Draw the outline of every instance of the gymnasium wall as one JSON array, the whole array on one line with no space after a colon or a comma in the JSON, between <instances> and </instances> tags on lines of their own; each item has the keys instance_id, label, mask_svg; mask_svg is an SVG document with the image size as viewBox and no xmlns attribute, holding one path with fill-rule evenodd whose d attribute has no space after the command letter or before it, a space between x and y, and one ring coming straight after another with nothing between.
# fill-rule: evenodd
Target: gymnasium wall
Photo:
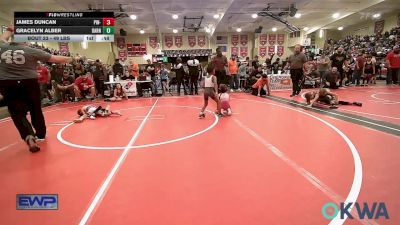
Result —
<instances>
[{"instance_id":1,"label":"gymnasium wall","mask_svg":"<svg viewBox=\"0 0 400 225\"><path fill-rule=\"evenodd\" d=\"M374 29L376 20L369 19L367 20L352 26L346 27L342 30L340 39L348 35L369 35L374 34ZM397 21L399 13L393 13L391 14L385 15L384 14L380 20L384 20L384 32L398 26Z\"/></svg>"},{"instance_id":2,"label":"gymnasium wall","mask_svg":"<svg viewBox=\"0 0 400 225\"><path fill-rule=\"evenodd\" d=\"M235 47L247 46L248 50L248 56L251 58L259 54L259 34L245 33L216 33L211 37L203 33L195 34L187 33L179 34L162 34L162 49L169 50L199 49L212 49L214 53L217 46L226 46L226 51L222 53L228 57L231 57L231 47L233 47L231 40L232 35L237 34L248 34L248 41L246 45L239 44ZM99 59L104 62L109 62L110 58L111 47L109 43L90 43L89 41L87 49L83 49L80 43L69 43L69 48L72 53L79 53L93 59ZM146 43L146 49L148 54L158 54L158 48L152 48L149 44L149 37L158 35L154 34L136 34L125 36L125 43L128 44L136 43L134 44ZM164 35L177 36L182 36L183 45L179 48L174 44L169 49L165 44ZM190 35L196 36L196 42L198 35L206 35L206 43L202 48L196 44L192 49L188 43L188 36L192 36ZM290 42L293 44L300 43L300 39L296 38L291 39L287 37L290 34L285 34L284 51L284 55L280 58L285 58L290 55L292 51L288 47ZM216 36L227 36L227 44L217 44ZM143 64L147 62L143 57L128 57L128 60L132 59L139 64ZM58 49L58 43L53 43L38 43L50 48ZM112 46L116 59L118 56L118 50L119 52L116 41ZM266 57L260 57L259 55L260 60L264 61ZM283 33L285 32L276 32L276 34ZM115 40L119 36L115 35ZM264 46L268 46L268 44Z\"/></svg>"}]
</instances>

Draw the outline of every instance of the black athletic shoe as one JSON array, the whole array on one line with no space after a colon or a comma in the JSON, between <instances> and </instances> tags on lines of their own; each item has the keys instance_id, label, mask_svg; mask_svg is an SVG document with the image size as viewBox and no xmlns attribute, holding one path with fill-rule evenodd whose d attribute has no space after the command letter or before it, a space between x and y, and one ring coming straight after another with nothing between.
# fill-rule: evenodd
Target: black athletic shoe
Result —
<instances>
[{"instance_id":1,"label":"black athletic shoe","mask_svg":"<svg viewBox=\"0 0 400 225\"><path fill-rule=\"evenodd\" d=\"M335 105L332 105L328 108L333 109L337 109L339 107Z\"/></svg>"},{"instance_id":2,"label":"black athletic shoe","mask_svg":"<svg viewBox=\"0 0 400 225\"><path fill-rule=\"evenodd\" d=\"M26 142L29 148L29 151L33 153L40 151L40 146L37 144L36 139L34 136L30 135L29 134L26 138Z\"/></svg>"},{"instance_id":3,"label":"black athletic shoe","mask_svg":"<svg viewBox=\"0 0 400 225\"><path fill-rule=\"evenodd\" d=\"M362 103L358 102L353 102L353 106L354 105L362 107Z\"/></svg>"},{"instance_id":4,"label":"black athletic shoe","mask_svg":"<svg viewBox=\"0 0 400 225\"><path fill-rule=\"evenodd\" d=\"M292 97L296 96L296 93L293 93L289 96Z\"/></svg>"}]
</instances>

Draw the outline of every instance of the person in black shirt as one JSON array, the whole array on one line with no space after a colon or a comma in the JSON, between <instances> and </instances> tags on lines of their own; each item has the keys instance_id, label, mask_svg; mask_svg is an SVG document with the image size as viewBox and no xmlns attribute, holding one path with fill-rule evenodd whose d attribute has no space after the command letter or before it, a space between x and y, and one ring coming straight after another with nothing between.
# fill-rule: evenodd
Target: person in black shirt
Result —
<instances>
[{"instance_id":1,"label":"person in black shirt","mask_svg":"<svg viewBox=\"0 0 400 225\"><path fill-rule=\"evenodd\" d=\"M56 85L56 88L61 95L62 101L65 101L65 98L66 94L69 94L70 99L74 99L75 98L74 91L74 85L75 79L71 76L67 70L65 70L61 79Z\"/></svg>"},{"instance_id":2,"label":"person in black shirt","mask_svg":"<svg viewBox=\"0 0 400 225\"><path fill-rule=\"evenodd\" d=\"M98 61L97 59L92 68L93 78L95 83L95 87L99 95L103 96L104 92L105 87L104 89L105 71L103 70L105 70L102 64L99 60Z\"/></svg>"},{"instance_id":3,"label":"person in black shirt","mask_svg":"<svg viewBox=\"0 0 400 225\"><path fill-rule=\"evenodd\" d=\"M255 69L253 70L257 70L260 65L259 63L258 56L256 55L253 60L252 63L252 67Z\"/></svg>"},{"instance_id":4,"label":"person in black shirt","mask_svg":"<svg viewBox=\"0 0 400 225\"><path fill-rule=\"evenodd\" d=\"M52 86L55 91L54 96L54 102L56 103L61 101L59 89L57 89L57 84L62 80L64 68L63 65L59 64L54 67L53 68L50 73L51 77L51 82Z\"/></svg>"},{"instance_id":5,"label":"person in black shirt","mask_svg":"<svg viewBox=\"0 0 400 225\"><path fill-rule=\"evenodd\" d=\"M273 63L272 64L272 69L274 74L278 74L278 72L280 65L280 58L277 58L275 62Z\"/></svg>"},{"instance_id":6,"label":"person in black shirt","mask_svg":"<svg viewBox=\"0 0 400 225\"><path fill-rule=\"evenodd\" d=\"M153 81L153 89L152 87L153 91L153 95L157 95L157 88L155 86L156 82L155 71L155 66L152 64L150 59L148 59L147 62L148 63L145 68L146 72L151 76L151 80Z\"/></svg>"},{"instance_id":7,"label":"person in black shirt","mask_svg":"<svg viewBox=\"0 0 400 225\"><path fill-rule=\"evenodd\" d=\"M115 63L112 68L113 72L114 72L114 76L120 75L118 76L122 77L124 73L123 74L123 70L124 70L122 65L120 64L119 59L115 59Z\"/></svg>"},{"instance_id":8,"label":"person in black shirt","mask_svg":"<svg viewBox=\"0 0 400 225\"><path fill-rule=\"evenodd\" d=\"M331 62L332 62L331 66L334 67L336 67L340 75L340 79L339 86L342 86L342 82L345 76L343 69L343 64L346 59L346 55L344 52L344 51L343 47L339 47L337 51L337 53L333 54L330 58Z\"/></svg>"},{"instance_id":9,"label":"person in black shirt","mask_svg":"<svg viewBox=\"0 0 400 225\"><path fill-rule=\"evenodd\" d=\"M177 64L174 65L173 70L174 70L176 74L177 84L177 91L179 96L180 94L180 88L183 84L184 94L187 95L187 91L184 83L184 79L185 73L182 62L182 59L178 57L176 61Z\"/></svg>"}]
</instances>

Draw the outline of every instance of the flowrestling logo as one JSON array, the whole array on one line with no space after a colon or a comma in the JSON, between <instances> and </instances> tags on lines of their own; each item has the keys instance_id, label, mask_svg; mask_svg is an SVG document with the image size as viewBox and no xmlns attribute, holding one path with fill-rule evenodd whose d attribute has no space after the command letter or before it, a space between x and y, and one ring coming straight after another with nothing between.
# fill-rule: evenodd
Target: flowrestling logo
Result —
<instances>
[{"instance_id":1,"label":"flowrestling logo","mask_svg":"<svg viewBox=\"0 0 400 225\"><path fill-rule=\"evenodd\" d=\"M373 202L372 205L365 202L361 204L357 202L355 203L342 203L341 202L339 206L332 202L330 202L323 205L322 210L322 214L326 219L330 220L334 219L340 212L340 219L346 218L346 215L350 219L354 219L354 215L358 215L358 219L379 219L383 218L385 219L389 219L389 214L387 209L385 203L381 202ZM350 213L353 209L353 214Z\"/></svg>"}]
</instances>

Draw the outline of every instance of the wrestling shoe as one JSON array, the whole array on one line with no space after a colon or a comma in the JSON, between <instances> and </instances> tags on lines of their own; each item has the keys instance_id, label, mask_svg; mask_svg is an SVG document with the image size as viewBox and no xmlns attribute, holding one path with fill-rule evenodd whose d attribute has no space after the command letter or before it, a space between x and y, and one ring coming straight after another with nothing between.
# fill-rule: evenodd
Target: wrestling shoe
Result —
<instances>
[{"instance_id":1,"label":"wrestling shoe","mask_svg":"<svg viewBox=\"0 0 400 225\"><path fill-rule=\"evenodd\" d=\"M29 134L26 138L26 142L29 148L29 151L33 153L40 151L40 147L36 142L36 140L34 136L30 135Z\"/></svg>"},{"instance_id":2,"label":"wrestling shoe","mask_svg":"<svg viewBox=\"0 0 400 225\"><path fill-rule=\"evenodd\" d=\"M204 119L205 117L205 113L203 113L201 112L198 117L200 119Z\"/></svg>"}]
</instances>

